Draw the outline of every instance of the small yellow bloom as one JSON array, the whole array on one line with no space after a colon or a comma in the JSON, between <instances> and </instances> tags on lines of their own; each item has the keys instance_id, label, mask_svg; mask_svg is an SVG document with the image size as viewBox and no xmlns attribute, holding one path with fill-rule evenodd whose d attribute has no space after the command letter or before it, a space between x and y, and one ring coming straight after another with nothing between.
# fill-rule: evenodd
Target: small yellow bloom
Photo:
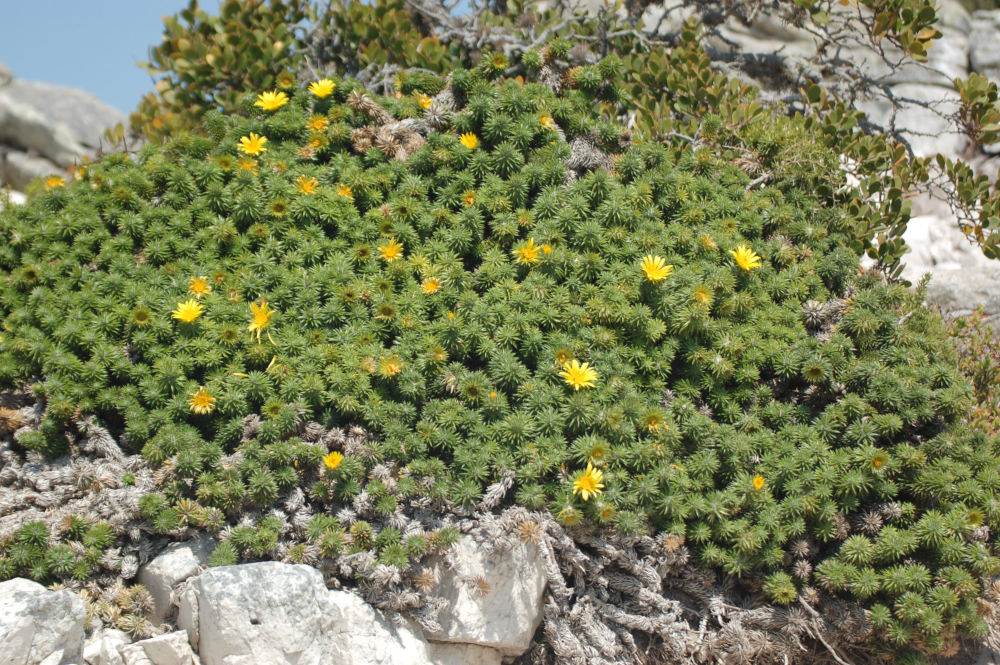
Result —
<instances>
[{"instance_id":1,"label":"small yellow bloom","mask_svg":"<svg viewBox=\"0 0 1000 665\"><path fill-rule=\"evenodd\" d=\"M425 109L429 107L432 103L433 99L425 94L420 94L418 98L418 102L421 107Z\"/></svg>"},{"instance_id":2,"label":"small yellow bloom","mask_svg":"<svg viewBox=\"0 0 1000 665\"><path fill-rule=\"evenodd\" d=\"M290 89L295 85L296 81L295 75L287 71L283 71L277 76L276 82L278 86L284 89Z\"/></svg>"},{"instance_id":3,"label":"small yellow bloom","mask_svg":"<svg viewBox=\"0 0 1000 665\"><path fill-rule=\"evenodd\" d=\"M323 132L329 127L329 121L327 117L319 115L315 115L310 117L307 123L307 128L314 132Z\"/></svg>"},{"instance_id":4,"label":"small yellow bloom","mask_svg":"<svg viewBox=\"0 0 1000 665\"><path fill-rule=\"evenodd\" d=\"M65 180L63 177L52 175L44 179L44 184L46 191L51 191L52 189L61 188L65 187Z\"/></svg>"},{"instance_id":5,"label":"small yellow bloom","mask_svg":"<svg viewBox=\"0 0 1000 665\"><path fill-rule=\"evenodd\" d=\"M730 253L734 258L738 266L745 271L750 271L761 266L761 257L755 253L752 249L744 245L739 245L736 250L730 250Z\"/></svg>"},{"instance_id":6,"label":"small yellow bloom","mask_svg":"<svg viewBox=\"0 0 1000 665\"><path fill-rule=\"evenodd\" d=\"M394 238L391 238L387 244L377 246L382 258L389 262L402 258L403 254L403 245Z\"/></svg>"},{"instance_id":7,"label":"small yellow bloom","mask_svg":"<svg viewBox=\"0 0 1000 665\"><path fill-rule=\"evenodd\" d=\"M671 274L674 266L666 264L664 259L657 255L650 255L645 256L642 260L641 267L648 280L654 282L662 281Z\"/></svg>"},{"instance_id":8,"label":"small yellow bloom","mask_svg":"<svg viewBox=\"0 0 1000 665\"><path fill-rule=\"evenodd\" d=\"M383 357L380 360L379 370L382 375L389 377L399 374L402 370L403 364L398 355L391 355L393 356Z\"/></svg>"},{"instance_id":9,"label":"small yellow bloom","mask_svg":"<svg viewBox=\"0 0 1000 665\"><path fill-rule=\"evenodd\" d=\"M645 418L645 423L649 432L658 432L665 424L662 418L656 414L651 414Z\"/></svg>"},{"instance_id":10,"label":"small yellow bloom","mask_svg":"<svg viewBox=\"0 0 1000 665\"><path fill-rule=\"evenodd\" d=\"M350 187L342 184L338 185L337 194L346 198L353 201L353 195L352 191Z\"/></svg>"},{"instance_id":11,"label":"small yellow bloom","mask_svg":"<svg viewBox=\"0 0 1000 665\"><path fill-rule=\"evenodd\" d=\"M308 177L304 175L300 175L297 180L298 188L300 192L307 195L311 195L315 193L319 185L319 184L315 177Z\"/></svg>"},{"instance_id":12,"label":"small yellow bloom","mask_svg":"<svg viewBox=\"0 0 1000 665\"><path fill-rule=\"evenodd\" d=\"M878 469L884 466L888 461L888 455L885 453L880 451L873 456L871 460L871 464L874 469Z\"/></svg>"},{"instance_id":13,"label":"small yellow bloom","mask_svg":"<svg viewBox=\"0 0 1000 665\"><path fill-rule=\"evenodd\" d=\"M542 115L540 119L540 124L547 129L552 130L556 130L556 124L553 118L547 115Z\"/></svg>"},{"instance_id":14,"label":"small yellow bloom","mask_svg":"<svg viewBox=\"0 0 1000 665\"><path fill-rule=\"evenodd\" d=\"M692 293L692 298L706 305L711 305L714 298L712 291L705 285L698 285Z\"/></svg>"},{"instance_id":15,"label":"small yellow bloom","mask_svg":"<svg viewBox=\"0 0 1000 665\"><path fill-rule=\"evenodd\" d=\"M188 403L191 411L199 415L208 414L213 411L216 398L210 395L208 391L203 387L199 387L197 391L191 394L188 400Z\"/></svg>"},{"instance_id":16,"label":"small yellow bloom","mask_svg":"<svg viewBox=\"0 0 1000 665\"><path fill-rule=\"evenodd\" d=\"M241 137L240 141L239 150L247 155L256 156L267 150L263 145L268 141L267 137L258 135L254 132L250 132L249 136Z\"/></svg>"},{"instance_id":17,"label":"small yellow bloom","mask_svg":"<svg viewBox=\"0 0 1000 665\"><path fill-rule=\"evenodd\" d=\"M192 299L182 303L178 303L177 308L172 311L173 318L181 321L185 323L190 323L197 319L203 312L205 308L195 300Z\"/></svg>"},{"instance_id":18,"label":"small yellow bloom","mask_svg":"<svg viewBox=\"0 0 1000 665\"><path fill-rule=\"evenodd\" d=\"M582 363L578 360L574 359L564 364L563 370L559 375L564 378L565 382L576 390L586 387L591 388L596 387L596 383L598 375L595 369L586 362Z\"/></svg>"},{"instance_id":19,"label":"small yellow bloom","mask_svg":"<svg viewBox=\"0 0 1000 665\"><path fill-rule=\"evenodd\" d=\"M317 150L322 147L326 142L324 134L316 134L311 137L308 146L313 149Z\"/></svg>"},{"instance_id":20,"label":"small yellow bloom","mask_svg":"<svg viewBox=\"0 0 1000 665\"><path fill-rule=\"evenodd\" d=\"M270 310L267 301L262 301L259 305L256 303L250 303L252 318L252 322L248 325L248 329L251 333L252 338L256 332L256 339L260 342L260 334L269 324L272 317L276 310Z\"/></svg>"},{"instance_id":21,"label":"small yellow bloom","mask_svg":"<svg viewBox=\"0 0 1000 665\"><path fill-rule=\"evenodd\" d=\"M543 244L541 247L543 254L548 255L552 254L552 249L550 245L548 244Z\"/></svg>"},{"instance_id":22,"label":"small yellow bloom","mask_svg":"<svg viewBox=\"0 0 1000 665\"><path fill-rule=\"evenodd\" d=\"M603 481L603 472L593 467L592 463L588 462L585 472L573 482L573 494L581 494L583 500L588 501L591 495L596 496L602 492L604 487Z\"/></svg>"},{"instance_id":23,"label":"small yellow bloom","mask_svg":"<svg viewBox=\"0 0 1000 665\"><path fill-rule=\"evenodd\" d=\"M285 93L280 91L268 91L259 94L257 99L254 105L266 111L275 111L288 103L289 99Z\"/></svg>"},{"instance_id":24,"label":"small yellow bloom","mask_svg":"<svg viewBox=\"0 0 1000 665\"><path fill-rule=\"evenodd\" d=\"M425 294L432 294L437 292L441 286L441 281L437 278L431 277L424 280L421 285L422 291Z\"/></svg>"},{"instance_id":25,"label":"small yellow bloom","mask_svg":"<svg viewBox=\"0 0 1000 665\"><path fill-rule=\"evenodd\" d=\"M470 150L472 150L476 148L478 144L478 137L473 133L465 133L461 135L460 140L461 144Z\"/></svg>"},{"instance_id":26,"label":"small yellow bloom","mask_svg":"<svg viewBox=\"0 0 1000 665\"><path fill-rule=\"evenodd\" d=\"M756 474L752 482L754 490L758 491L764 488L765 480L762 475Z\"/></svg>"},{"instance_id":27,"label":"small yellow bloom","mask_svg":"<svg viewBox=\"0 0 1000 665\"><path fill-rule=\"evenodd\" d=\"M212 288L205 276L192 276L189 281L189 292L197 298L200 298L212 292Z\"/></svg>"},{"instance_id":28,"label":"small yellow bloom","mask_svg":"<svg viewBox=\"0 0 1000 665\"><path fill-rule=\"evenodd\" d=\"M247 157L245 157L240 159L237 163L238 168L241 170L250 171L256 173L258 169L258 165L256 161Z\"/></svg>"},{"instance_id":29,"label":"small yellow bloom","mask_svg":"<svg viewBox=\"0 0 1000 665\"><path fill-rule=\"evenodd\" d=\"M539 252L542 248L535 245L533 238L529 238L527 242L523 244L518 248L511 251L515 259L515 263L520 263L527 264L534 263L539 261Z\"/></svg>"},{"instance_id":30,"label":"small yellow bloom","mask_svg":"<svg viewBox=\"0 0 1000 665\"><path fill-rule=\"evenodd\" d=\"M316 97L322 99L331 95L337 85L331 80L327 78L326 78L310 83L307 90Z\"/></svg>"},{"instance_id":31,"label":"small yellow bloom","mask_svg":"<svg viewBox=\"0 0 1000 665\"><path fill-rule=\"evenodd\" d=\"M474 190L467 190L463 196L463 202L466 207L471 206L475 204L476 194Z\"/></svg>"},{"instance_id":32,"label":"small yellow bloom","mask_svg":"<svg viewBox=\"0 0 1000 665\"><path fill-rule=\"evenodd\" d=\"M342 454L336 451L332 451L327 455L322 458L326 467L333 470L339 467L344 458Z\"/></svg>"}]
</instances>

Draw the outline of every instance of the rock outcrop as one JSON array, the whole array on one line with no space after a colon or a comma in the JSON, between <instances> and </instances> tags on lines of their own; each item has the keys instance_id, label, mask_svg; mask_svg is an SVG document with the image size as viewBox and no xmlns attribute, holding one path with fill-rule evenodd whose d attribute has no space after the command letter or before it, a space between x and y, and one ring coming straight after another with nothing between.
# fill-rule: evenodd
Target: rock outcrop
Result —
<instances>
[{"instance_id":1,"label":"rock outcrop","mask_svg":"<svg viewBox=\"0 0 1000 665\"><path fill-rule=\"evenodd\" d=\"M68 590L50 591L41 585L25 579L17 578L0 583L0 665L59 665L77 662L83 653L85 631L85 604L79 596Z\"/></svg>"},{"instance_id":2,"label":"rock outcrop","mask_svg":"<svg viewBox=\"0 0 1000 665\"><path fill-rule=\"evenodd\" d=\"M151 594L154 606L152 617L155 623L161 623L175 609L174 590L177 585L200 572L206 567L214 545L214 540L206 535L198 540L174 544L139 570L138 580Z\"/></svg>"},{"instance_id":3,"label":"rock outcrop","mask_svg":"<svg viewBox=\"0 0 1000 665\"><path fill-rule=\"evenodd\" d=\"M542 598L547 582L537 547L531 544L522 544L498 557L488 557L474 539L466 537L458 541L450 558L455 565L450 569L441 559L435 564L434 571L438 581L434 593L446 600L446 608L438 618L442 631L429 634L429 638L436 641L487 647L498 651L505 657L517 657L527 650L542 618Z\"/></svg>"},{"instance_id":4,"label":"rock outcrop","mask_svg":"<svg viewBox=\"0 0 1000 665\"><path fill-rule=\"evenodd\" d=\"M104 131L128 120L124 113L104 103L93 94L70 87L16 78L9 69L0 63L0 186L22 191L33 178L54 175L66 176L67 168L85 156L92 157L101 146Z\"/></svg>"}]
</instances>

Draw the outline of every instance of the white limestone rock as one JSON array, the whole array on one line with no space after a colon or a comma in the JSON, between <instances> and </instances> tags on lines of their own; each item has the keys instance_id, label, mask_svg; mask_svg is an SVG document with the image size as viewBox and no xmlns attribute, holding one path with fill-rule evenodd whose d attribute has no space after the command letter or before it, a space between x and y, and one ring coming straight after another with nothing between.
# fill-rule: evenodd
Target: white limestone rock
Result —
<instances>
[{"instance_id":1,"label":"white limestone rock","mask_svg":"<svg viewBox=\"0 0 1000 665\"><path fill-rule=\"evenodd\" d=\"M53 175L68 178L66 170L58 167L49 160L19 150L7 148L0 148L0 183L15 190L24 190L33 179Z\"/></svg>"},{"instance_id":2,"label":"white limestone rock","mask_svg":"<svg viewBox=\"0 0 1000 665\"><path fill-rule=\"evenodd\" d=\"M495 649L469 644L431 643L431 660L434 665L502 665L502 654Z\"/></svg>"},{"instance_id":3,"label":"white limestone rock","mask_svg":"<svg viewBox=\"0 0 1000 665\"><path fill-rule=\"evenodd\" d=\"M216 541L208 536L204 536L196 540L176 544L168 548L139 570L138 582L147 588L152 597L154 607L151 618L155 623L160 623L170 615L175 604L172 598L175 587L181 582L197 574L207 566Z\"/></svg>"},{"instance_id":4,"label":"white limestone rock","mask_svg":"<svg viewBox=\"0 0 1000 665\"><path fill-rule=\"evenodd\" d=\"M125 665L120 652L121 648L131 643L130 637L122 631L115 629L102 629L94 632L84 645L83 658L87 665Z\"/></svg>"},{"instance_id":5,"label":"white limestone rock","mask_svg":"<svg viewBox=\"0 0 1000 665\"><path fill-rule=\"evenodd\" d=\"M969 60L971 69L995 82L1000 82L1000 51L995 47L1000 37L1000 10L977 10L972 15L971 26Z\"/></svg>"},{"instance_id":6,"label":"white limestone rock","mask_svg":"<svg viewBox=\"0 0 1000 665\"><path fill-rule=\"evenodd\" d=\"M455 546L456 567L453 571L440 559L433 563L438 582L433 592L447 600L447 607L438 617L442 630L427 636L433 641L473 644L498 650L505 657L517 657L527 650L543 615L543 595L547 582L541 556L534 544L519 544L511 551L492 557L487 556L482 547L471 536L463 536Z\"/></svg>"},{"instance_id":7,"label":"white limestone rock","mask_svg":"<svg viewBox=\"0 0 1000 665\"><path fill-rule=\"evenodd\" d=\"M68 590L50 591L41 585L23 578L16 578L0 584L0 646L0 665L36 665L44 661L56 652L62 651L58 663L70 663L78 661L81 657L84 642L85 624L85 604L79 596Z\"/></svg>"},{"instance_id":8,"label":"white limestone rock","mask_svg":"<svg viewBox=\"0 0 1000 665\"><path fill-rule=\"evenodd\" d=\"M263 562L209 569L189 582L190 593L182 594L179 622L181 628L190 631L196 627L201 661L206 665L251 665L257 663L315 665L427 665L431 662L428 644L414 627L392 625L362 599L350 593L328 590L319 571L312 567L274 562Z\"/></svg>"},{"instance_id":9,"label":"white limestone rock","mask_svg":"<svg viewBox=\"0 0 1000 665\"><path fill-rule=\"evenodd\" d=\"M186 632L182 630L133 643L122 648L122 653L126 665L145 665L149 663L153 665L193 665L195 656L188 641Z\"/></svg>"}]
</instances>

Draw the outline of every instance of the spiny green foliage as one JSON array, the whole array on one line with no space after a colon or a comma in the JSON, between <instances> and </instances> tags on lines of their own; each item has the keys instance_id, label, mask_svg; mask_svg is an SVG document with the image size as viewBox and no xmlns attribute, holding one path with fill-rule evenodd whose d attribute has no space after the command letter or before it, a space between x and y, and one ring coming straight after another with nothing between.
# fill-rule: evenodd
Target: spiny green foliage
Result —
<instances>
[{"instance_id":1,"label":"spiny green foliage","mask_svg":"<svg viewBox=\"0 0 1000 665\"><path fill-rule=\"evenodd\" d=\"M73 515L64 520L58 532L53 534L46 522L38 521L25 524L4 541L0 542L0 582L17 577L26 577L41 583L72 579L84 582L95 573L106 550L115 544L115 536L111 528L102 521L91 525L84 517Z\"/></svg>"},{"instance_id":2,"label":"spiny green foliage","mask_svg":"<svg viewBox=\"0 0 1000 665\"><path fill-rule=\"evenodd\" d=\"M275 113L254 108L254 92L243 98L243 116L209 115L204 138L188 136L89 165L76 181L2 213L0 380L10 388L28 379L48 404L42 430L20 443L50 454L63 451L73 411L93 412L165 474L161 490L142 499L142 514L163 532L188 524L218 527L226 515L267 508L305 480L322 475L311 494L334 512L364 489L384 516L394 512L396 497L367 476L374 463L393 461L403 469L396 491L471 508L505 469L516 471L516 501L532 509L550 509L565 524L607 524L632 534L653 527L687 539L700 563L762 584L776 603L789 603L808 587L866 603L878 628L895 646L939 649L956 635L981 635L986 626L974 611L981 577L1000 571L987 537L1000 526L1000 442L958 425L969 406L969 387L954 369L941 322L902 287L857 271L856 209L838 204L838 154L807 143L809 159L791 165L760 190L742 170L711 152L632 142L598 112L599 102L617 98L614 58L600 64L562 92L499 77L505 64L493 58L449 78L460 108L424 141L394 120L425 116L417 94L374 101L341 79L332 97L319 101L301 89ZM433 546L317 516L313 531L325 557L349 548L375 548L383 562L399 565ZM328 474L321 459L327 450L293 436L307 417L326 425L360 424L377 436L362 455L349 454ZM267 555L278 535L268 517L235 530L214 556L216 564ZM778 153L803 142L792 120L748 117L745 132ZM570 179L566 163L573 138L613 156L608 165ZM204 312L188 324L171 318L201 275L212 288L198 300ZM573 388L562 376L571 360L589 363L597 372L593 387ZM603 472L603 490L585 500L573 488L590 462ZM234 463L219 464L239 443L249 414L261 414L261 425ZM659 282L648 279L640 264L646 255L662 256L674 271ZM763 257L759 269L740 268L732 254L743 245ZM266 152L248 157L237 147L253 133L267 137ZM264 300L276 312L256 336L247 328ZM381 124L408 135L406 161L391 159L399 147ZM192 399L201 388L216 400L197 414ZM829 187L802 189L822 174Z\"/></svg>"}]
</instances>

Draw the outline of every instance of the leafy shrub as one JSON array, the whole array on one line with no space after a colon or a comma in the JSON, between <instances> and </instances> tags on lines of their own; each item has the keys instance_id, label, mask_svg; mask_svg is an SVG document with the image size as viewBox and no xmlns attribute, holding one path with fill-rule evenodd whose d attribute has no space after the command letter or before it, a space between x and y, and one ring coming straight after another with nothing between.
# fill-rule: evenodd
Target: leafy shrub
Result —
<instances>
[{"instance_id":1,"label":"leafy shrub","mask_svg":"<svg viewBox=\"0 0 1000 665\"><path fill-rule=\"evenodd\" d=\"M309 0L229 0L219 3L217 15L203 11L196 0L190 0L188 7L176 15L164 17L163 41L150 49L150 62L140 64L150 75L159 76L155 91L145 95L130 120L132 128L154 139L162 139L181 130L199 127L204 113L210 110L234 111L239 98L245 89L281 87L288 90L296 84L294 76L279 77L289 64L295 64L298 52L300 23L308 16Z\"/></svg>"},{"instance_id":2,"label":"leafy shrub","mask_svg":"<svg viewBox=\"0 0 1000 665\"><path fill-rule=\"evenodd\" d=\"M972 414L972 425L994 435L1000 431L1000 337L981 310L966 317L959 317L950 323L949 334L955 344L959 357L959 370L971 381L974 390L975 404Z\"/></svg>"},{"instance_id":3,"label":"leafy shrub","mask_svg":"<svg viewBox=\"0 0 1000 665\"><path fill-rule=\"evenodd\" d=\"M0 350L0 381L9 388L28 380L47 404L43 437L20 442L49 453L77 410L94 413L165 474L158 492L144 498L139 509L161 532L192 524L217 528L226 516L265 509L308 478L325 479L309 490L333 512L364 492L380 514L393 514L396 498L368 475L374 464L398 464L397 488L449 507L474 507L487 484L514 470L517 501L533 509L549 509L567 526L609 525L629 534L655 527L687 540L699 562L761 586L776 604L827 592L869 606L877 628L896 646L940 650L948 639L984 632L975 606L983 578L1000 570L989 539L1000 520L998 440L962 426L971 391L953 365L942 322L903 287L857 269L859 254L851 249L862 212L834 194L841 183L838 156L786 118L748 116L744 131L778 154L795 146L806 158L760 182L712 150L636 141L599 112L602 103L621 99L612 57L556 93L542 84L502 78L506 61L492 57L435 82L441 94L375 98L343 79L322 99L304 90L243 96L240 115L207 114L204 136L185 136L87 166L77 180L0 214L0 313L5 331ZM455 536L445 532L422 544L360 521L346 526L319 516L310 528L326 555L375 547L383 563L396 566ZM269 556L282 523L271 515L233 528L214 562ZM306 418L329 426L359 424L377 437L360 453L302 442L297 433Z\"/></svg>"}]
</instances>

